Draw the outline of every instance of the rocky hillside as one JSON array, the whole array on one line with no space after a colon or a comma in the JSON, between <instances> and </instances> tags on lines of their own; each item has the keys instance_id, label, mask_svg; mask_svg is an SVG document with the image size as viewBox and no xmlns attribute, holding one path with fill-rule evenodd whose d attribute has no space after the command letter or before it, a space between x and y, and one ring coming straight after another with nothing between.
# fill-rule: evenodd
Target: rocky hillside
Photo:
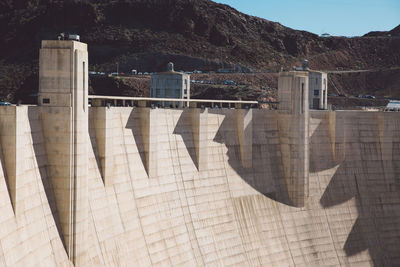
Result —
<instances>
[{"instance_id":1,"label":"rocky hillside","mask_svg":"<svg viewBox=\"0 0 400 267\"><path fill-rule=\"evenodd\" d=\"M278 23L240 13L231 7L206 0L154 0L72 1L43 0L15 1L8 0L0 2L0 35L0 46L4 49L0 49L0 99L14 101L21 96L34 95L37 89L38 50L42 39L54 39L59 32L72 32L81 34L81 40L89 45L90 66L91 70L110 72L115 71L118 62L120 71L125 72L135 69L142 71L161 71L169 60L175 62L176 69L194 70L192 69L215 70L222 67L235 69L241 71L277 71L282 67L287 69L298 63L304 58L308 58L313 69L385 69L400 65L400 38L394 34L375 37L368 36L351 38L339 37L322 38L309 32L292 30Z\"/></svg>"}]
</instances>

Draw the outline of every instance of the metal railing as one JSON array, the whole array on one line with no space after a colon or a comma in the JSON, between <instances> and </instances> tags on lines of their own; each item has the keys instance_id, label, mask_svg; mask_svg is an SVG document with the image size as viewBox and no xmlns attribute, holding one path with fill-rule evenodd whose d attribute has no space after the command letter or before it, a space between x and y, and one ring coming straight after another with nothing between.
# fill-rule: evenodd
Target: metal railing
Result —
<instances>
[{"instance_id":1,"label":"metal railing","mask_svg":"<svg viewBox=\"0 0 400 267\"><path fill-rule=\"evenodd\" d=\"M130 106L145 107L176 108L185 108L183 107L200 108L208 107L215 108L259 108L259 101L224 100L197 99L193 99L161 98L141 97L110 96L88 95L92 106Z\"/></svg>"}]
</instances>

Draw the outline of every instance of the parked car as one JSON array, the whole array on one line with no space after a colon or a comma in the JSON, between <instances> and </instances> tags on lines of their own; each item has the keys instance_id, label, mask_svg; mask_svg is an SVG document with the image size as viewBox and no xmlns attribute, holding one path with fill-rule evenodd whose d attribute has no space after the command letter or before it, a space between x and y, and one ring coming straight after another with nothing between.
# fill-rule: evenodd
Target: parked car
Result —
<instances>
[{"instance_id":1,"label":"parked car","mask_svg":"<svg viewBox=\"0 0 400 267\"><path fill-rule=\"evenodd\" d=\"M225 82L224 80L224 85L236 85L236 83L234 81L230 80L226 80Z\"/></svg>"},{"instance_id":2,"label":"parked car","mask_svg":"<svg viewBox=\"0 0 400 267\"><path fill-rule=\"evenodd\" d=\"M11 103L7 102L0 102L0 106L11 106Z\"/></svg>"}]
</instances>

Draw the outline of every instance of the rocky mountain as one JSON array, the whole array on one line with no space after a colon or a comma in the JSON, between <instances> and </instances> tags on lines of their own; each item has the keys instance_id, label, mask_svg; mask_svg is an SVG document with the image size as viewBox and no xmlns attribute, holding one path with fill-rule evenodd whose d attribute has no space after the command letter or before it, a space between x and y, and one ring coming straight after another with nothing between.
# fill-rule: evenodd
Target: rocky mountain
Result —
<instances>
[{"instance_id":1,"label":"rocky mountain","mask_svg":"<svg viewBox=\"0 0 400 267\"><path fill-rule=\"evenodd\" d=\"M342 37L327 37L323 38L309 32L292 30L278 23L240 13L231 7L206 0L126 0L100 1L16 0L5 0L0 3L0 47L0 99L14 101L22 96L33 95L37 90L38 50L42 39L53 39L61 32L72 32L80 34L82 41L88 43L90 69L98 71L114 72L118 62L120 72L127 72L133 69L150 72L163 70L167 62L174 61L177 69L194 70L192 69L213 70L220 68L231 68L241 71L263 71L276 72L282 67L288 69L297 64L304 58L308 58L311 68L327 70L368 69L376 69L383 70L400 66L400 39L398 35L399 27L393 29L391 35L367 36L350 38Z\"/></svg>"}]
</instances>

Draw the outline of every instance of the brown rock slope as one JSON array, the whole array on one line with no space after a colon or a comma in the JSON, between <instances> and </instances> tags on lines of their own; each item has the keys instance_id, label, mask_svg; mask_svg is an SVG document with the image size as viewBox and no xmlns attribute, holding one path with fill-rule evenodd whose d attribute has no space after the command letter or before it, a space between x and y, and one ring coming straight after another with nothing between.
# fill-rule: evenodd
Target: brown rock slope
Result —
<instances>
[{"instance_id":1,"label":"brown rock slope","mask_svg":"<svg viewBox=\"0 0 400 267\"><path fill-rule=\"evenodd\" d=\"M54 39L59 32L66 31L80 33L82 41L89 44L90 63L92 69L114 72L118 61L120 71L127 72L134 68L144 71L161 71L168 61L175 61L177 69L191 70L195 69L214 70L221 67L231 67L241 71L264 70L279 70L281 65L288 68L305 57L309 58L311 67L317 69L382 69L400 65L400 39L394 34L390 36L345 38L341 37L321 38L309 32L292 30L278 23L240 13L231 7L206 0L193 1L183 0L154 1L149 0L107 1L8 1L0 3L0 22L4 27L0 27L0 47L0 99L5 100L14 100L16 91L23 90L17 96L31 94L37 91L37 83L33 79L37 74L38 48L42 39Z\"/></svg>"}]
</instances>

